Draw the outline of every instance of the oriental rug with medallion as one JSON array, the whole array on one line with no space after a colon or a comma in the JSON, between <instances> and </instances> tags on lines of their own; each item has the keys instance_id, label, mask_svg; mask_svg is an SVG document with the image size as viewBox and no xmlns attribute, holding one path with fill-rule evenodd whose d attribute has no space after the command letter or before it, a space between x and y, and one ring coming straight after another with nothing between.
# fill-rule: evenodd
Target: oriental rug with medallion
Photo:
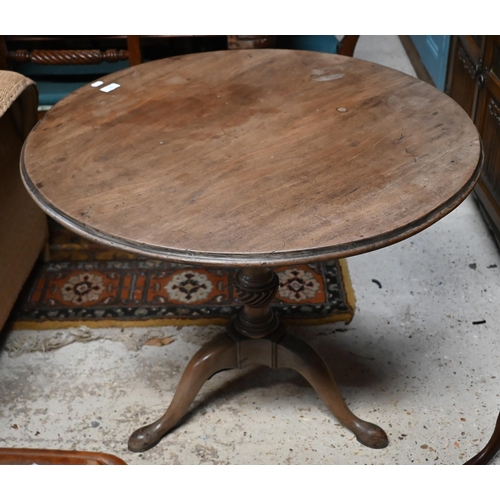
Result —
<instances>
[{"instance_id":1,"label":"oriental rug with medallion","mask_svg":"<svg viewBox=\"0 0 500 500\"><path fill-rule=\"evenodd\" d=\"M232 284L238 269L214 267L197 267L144 258L106 248L85 240L51 224L50 260L39 264L28 281L10 317L13 329L48 329L83 325L100 327L133 326L154 326L196 324L224 324L235 314L240 305ZM319 324L340 321L348 323L353 318L355 301L345 260L330 260L324 262L275 268L280 280L280 287L272 305L284 321L302 324Z\"/></svg>"}]
</instances>

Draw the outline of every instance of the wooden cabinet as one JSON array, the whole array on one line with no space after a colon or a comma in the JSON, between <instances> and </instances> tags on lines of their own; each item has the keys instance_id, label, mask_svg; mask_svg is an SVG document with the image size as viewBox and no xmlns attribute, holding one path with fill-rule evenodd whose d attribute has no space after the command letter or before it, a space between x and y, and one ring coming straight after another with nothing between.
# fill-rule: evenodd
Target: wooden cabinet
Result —
<instances>
[{"instance_id":1,"label":"wooden cabinet","mask_svg":"<svg viewBox=\"0 0 500 500\"><path fill-rule=\"evenodd\" d=\"M446 92L460 104L473 120L482 138L484 149L484 169L481 177L475 189L475 193L485 216L500 245L500 36L494 35L463 35L452 37Z\"/></svg>"}]
</instances>

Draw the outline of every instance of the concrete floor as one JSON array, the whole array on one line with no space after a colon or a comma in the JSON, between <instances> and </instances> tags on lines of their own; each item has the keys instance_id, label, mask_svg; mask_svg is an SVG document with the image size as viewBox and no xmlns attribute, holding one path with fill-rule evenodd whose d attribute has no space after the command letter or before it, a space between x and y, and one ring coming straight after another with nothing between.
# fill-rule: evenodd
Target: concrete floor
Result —
<instances>
[{"instance_id":1,"label":"concrete floor","mask_svg":"<svg viewBox=\"0 0 500 500\"><path fill-rule=\"evenodd\" d=\"M137 454L127 451L127 438L134 429L161 416L170 401L184 366L200 345L220 331L221 327L192 327L118 330L110 329L90 333L84 330L9 333L0 360L0 446L88 450L115 454L130 464L461 464L480 450L490 438L499 409L500 333L500 254L472 198L468 199L455 211L425 231L405 241L385 249L347 259L358 304L354 319L349 325L335 324L320 327L292 329L319 350L333 371L348 405L359 417L377 423L386 430L391 444L383 450L372 450L363 446L331 416L309 385L293 371L258 368L220 373L203 386L187 419L152 450ZM409 72L413 71L396 36L361 37L356 56ZM175 341L161 347L142 345L146 336L170 337ZM37 344L48 351L19 354L16 347ZM51 350L61 339L72 336L82 341ZM100 339L84 342L87 336ZM500 465L500 456L491 463Z\"/></svg>"}]
</instances>

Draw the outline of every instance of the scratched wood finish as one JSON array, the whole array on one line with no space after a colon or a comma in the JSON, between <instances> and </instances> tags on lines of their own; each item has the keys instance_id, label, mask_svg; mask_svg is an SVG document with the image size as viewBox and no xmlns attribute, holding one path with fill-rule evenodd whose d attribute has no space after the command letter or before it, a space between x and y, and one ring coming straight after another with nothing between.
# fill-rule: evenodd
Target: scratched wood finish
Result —
<instances>
[{"instance_id":1,"label":"scratched wood finish","mask_svg":"<svg viewBox=\"0 0 500 500\"><path fill-rule=\"evenodd\" d=\"M71 229L99 242L151 256L184 262L243 265L273 265L347 256L386 246L420 231L456 207L472 189L480 172L481 147L476 128L458 104L432 86L404 74L369 62L341 56L313 52L266 49L255 51L223 51L175 57L140 65L102 78L105 84L116 82L122 86L108 94L87 85L54 106L28 138L23 155L22 170L25 183L35 200L53 217Z\"/></svg>"}]
</instances>

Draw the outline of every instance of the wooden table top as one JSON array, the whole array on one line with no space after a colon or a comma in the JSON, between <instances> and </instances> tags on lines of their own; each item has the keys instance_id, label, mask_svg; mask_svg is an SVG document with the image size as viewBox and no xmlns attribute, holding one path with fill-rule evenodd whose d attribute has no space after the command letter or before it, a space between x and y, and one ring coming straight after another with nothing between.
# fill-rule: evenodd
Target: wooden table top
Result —
<instances>
[{"instance_id":1,"label":"wooden table top","mask_svg":"<svg viewBox=\"0 0 500 500\"><path fill-rule=\"evenodd\" d=\"M102 87L85 86L56 105L35 128L25 144L21 168L28 191L49 215L74 231L96 241L149 256L189 263L224 265L274 265L349 256L388 245L419 232L452 210L469 194L479 176L482 158L480 141L473 123L454 101L430 85L399 72L369 62L330 54L272 49L202 53L150 62L104 77ZM121 86L107 93L99 89L113 82Z\"/></svg>"}]
</instances>

